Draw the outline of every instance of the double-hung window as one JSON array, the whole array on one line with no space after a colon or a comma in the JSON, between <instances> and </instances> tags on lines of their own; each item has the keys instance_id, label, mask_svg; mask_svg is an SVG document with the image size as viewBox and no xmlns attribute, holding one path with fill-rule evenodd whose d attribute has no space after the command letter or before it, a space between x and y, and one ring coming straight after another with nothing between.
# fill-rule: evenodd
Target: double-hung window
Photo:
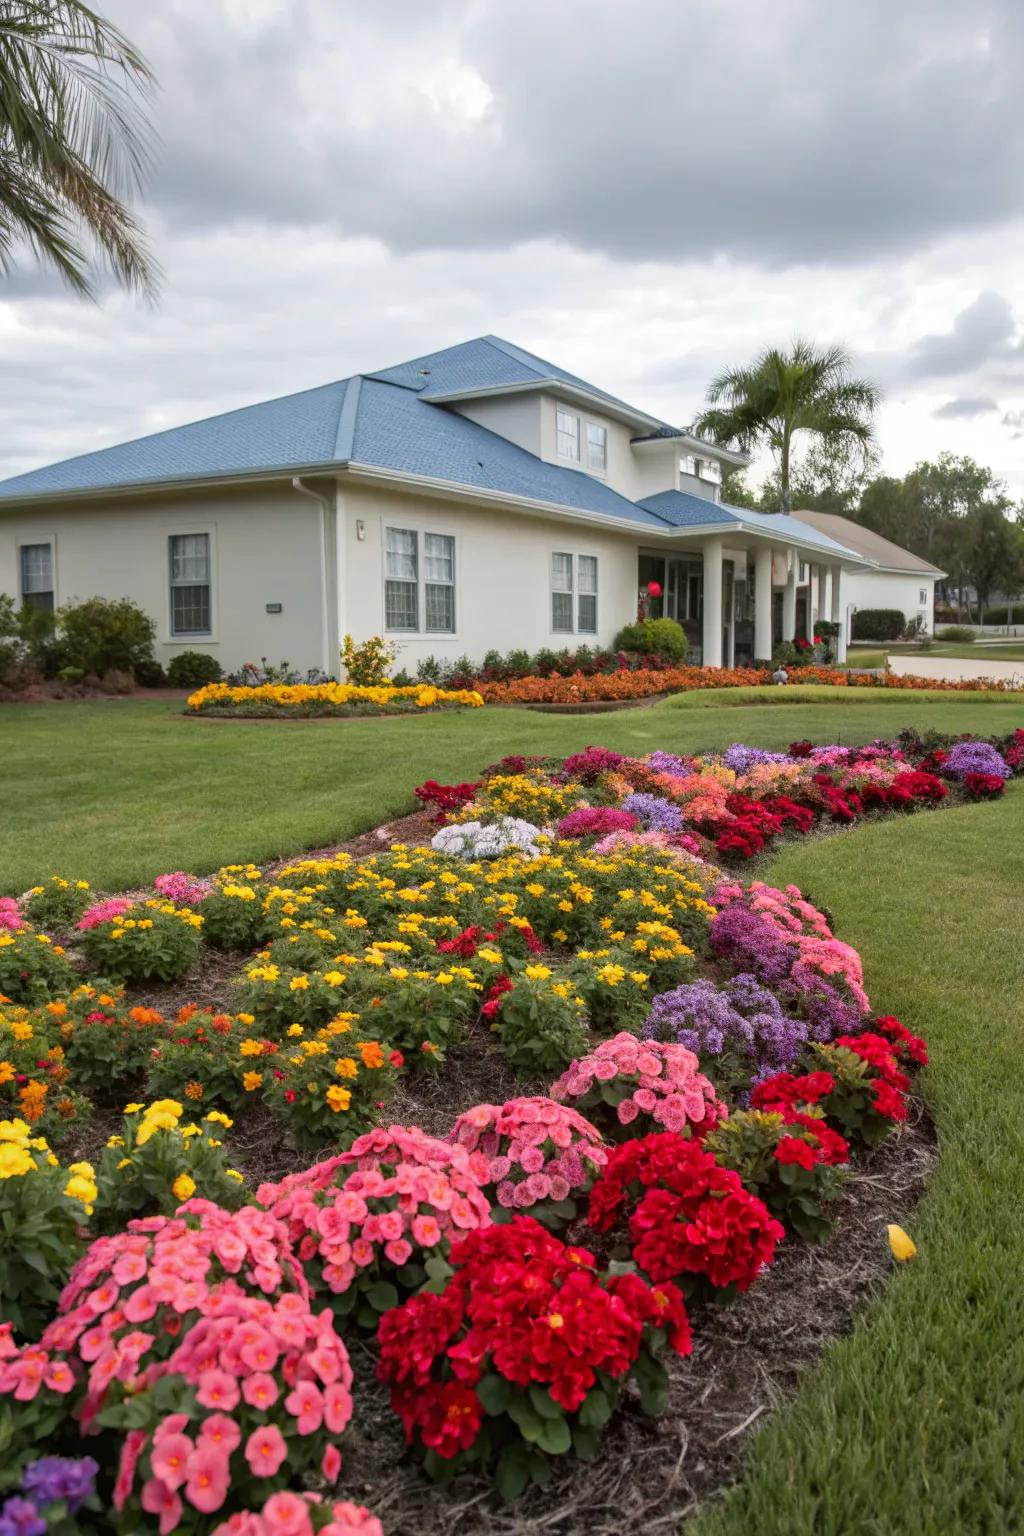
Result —
<instances>
[{"instance_id":1,"label":"double-hung window","mask_svg":"<svg viewBox=\"0 0 1024 1536\"><path fill-rule=\"evenodd\" d=\"M556 444L558 456L579 463L580 459L580 417L558 406L556 410Z\"/></svg>"},{"instance_id":2,"label":"double-hung window","mask_svg":"<svg viewBox=\"0 0 1024 1536\"><path fill-rule=\"evenodd\" d=\"M606 427L592 422L588 422L586 431L587 439L587 466L591 471L602 474L607 472L607 441L608 435Z\"/></svg>"},{"instance_id":3,"label":"double-hung window","mask_svg":"<svg viewBox=\"0 0 1024 1536\"><path fill-rule=\"evenodd\" d=\"M385 530L385 628L390 631L438 633L454 633L456 629L455 598L455 541L454 536L389 527Z\"/></svg>"},{"instance_id":4,"label":"double-hung window","mask_svg":"<svg viewBox=\"0 0 1024 1536\"><path fill-rule=\"evenodd\" d=\"M176 636L210 636L212 631L210 533L172 534L169 539L171 635Z\"/></svg>"},{"instance_id":5,"label":"double-hung window","mask_svg":"<svg viewBox=\"0 0 1024 1536\"><path fill-rule=\"evenodd\" d=\"M48 541L44 543L25 544L20 547L20 575L22 604L48 612L54 611L54 588L53 547Z\"/></svg>"},{"instance_id":6,"label":"double-hung window","mask_svg":"<svg viewBox=\"0 0 1024 1536\"><path fill-rule=\"evenodd\" d=\"M597 557L555 551L552 555L551 580L551 622L553 631L559 633L597 634L598 566Z\"/></svg>"}]
</instances>

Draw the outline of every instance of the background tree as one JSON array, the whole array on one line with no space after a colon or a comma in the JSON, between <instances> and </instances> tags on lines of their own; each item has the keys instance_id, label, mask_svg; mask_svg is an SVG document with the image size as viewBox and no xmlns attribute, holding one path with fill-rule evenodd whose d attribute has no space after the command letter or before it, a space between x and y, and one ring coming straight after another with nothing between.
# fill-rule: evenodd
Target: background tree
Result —
<instances>
[{"instance_id":1,"label":"background tree","mask_svg":"<svg viewBox=\"0 0 1024 1536\"><path fill-rule=\"evenodd\" d=\"M850 355L840 346L821 349L798 339L788 354L774 348L764 352L748 367L727 370L711 381L707 393L708 406L694 424L694 430L703 437L749 451L766 447L775 455L780 510L792 512L793 444L799 433L814 434L822 450L847 455L866 452L873 443L873 417L881 396L873 383L852 378Z\"/></svg>"},{"instance_id":2,"label":"background tree","mask_svg":"<svg viewBox=\"0 0 1024 1536\"><path fill-rule=\"evenodd\" d=\"M158 272L125 200L140 187L147 162L149 129L141 106L153 79L145 60L120 31L79 0L0 0L0 269L10 270L20 245L28 245L39 259L55 268L73 291L92 297L91 259L102 256L122 285L153 293Z\"/></svg>"}]
</instances>

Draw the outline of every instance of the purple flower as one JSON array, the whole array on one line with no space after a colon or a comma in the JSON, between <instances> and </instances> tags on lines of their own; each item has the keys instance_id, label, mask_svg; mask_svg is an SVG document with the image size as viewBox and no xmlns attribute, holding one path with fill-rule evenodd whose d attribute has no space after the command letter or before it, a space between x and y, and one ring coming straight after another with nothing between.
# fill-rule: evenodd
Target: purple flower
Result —
<instances>
[{"instance_id":1,"label":"purple flower","mask_svg":"<svg viewBox=\"0 0 1024 1536\"><path fill-rule=\"evenodd\" d=\"M22 1479L22 1488L42 1505L62 1500L67 1504L69 1514L73 1514L92 1493L99 1464L90 1456L77 1459L54 1456L47 1456L37 1460L26 1467Z\"/></svg>"},{"instance_id":2,"label":"purple flower","mask_svg":"<svg viewBox=\"0 0 1024 1536\"><path fill-rule=\"evenodd\" d=\"M621 809L635 816L646 830L673 834L682 832L684 825L684 817L678 806L660 796L644 793L633 793L623 800Z\"/></svg>"},{"instance_id":3,"label":"purple flower","mask_svg":"<svg viewBox=\"0 0 1024 1536\"><path fill-rule=\"evenodd\" d=\"M978 741L962 741L951 747L942 768L944 775L961 781L971 773L989 774L1005 780L1011 777L1012 771L998 750L986 742Z\"/></svg>"},{"instance_id":4,"label":"purple flower","mask_svg":"<svg viewBox=\"0 0 1024 1536\"><path fill-rule=\"evenodd\" d=\"M661 751L655 751L650 754L647 759L648 766L655 772L677 776L684 776L689 770L687 763L681 758L673 754Z\"/></svg>"},{"instance_id":5,"label":"purple flower","mask_svg":"<svg viewBox=\"0 0 1024 1536\"><path fill-rule=\"evenodd\" d=\"M41 1518L35 1504L17 1496L7 1499L0 1511L0 1536L44 1536L48 1529L46 1520Z\"/></svg>"},{"instance_id":6,"label":"purple flower","mask_svg":"<svg viewBox=\"0 0 1024 1536\"><path fill-rule=\"evenodd\" d=\"M737 1086L768 1072L782 1070L792 1065L808 1036L808 1022L785 1011L780 1000L751 974L740 974L719 987L707 979L685 984L654 998L642 1031L644 1038L674 1041L697 1053L711 1068L734 1078Z\"/></svg>"},{"instance_id":7,"label":"purple flower","mask_svg":"<svg viewBox=\"0 0 1024 1536\"><path fill-rule=\"evenodd\" d=\"M795 947L787 943L775 928L739 902L734 902L718 913L711 925L710 935L712 948L736 967L738 971L753 973L760 981L773 986L787 979L798 956Z\"/></svg>"},{"instance_id":8,"label":"purple flower","mask_svg":"<svg viewBox=\"0 0 1024 1536\"><path fill-rule=\"evenodd\" d=\"M769 751L752 747L739 743L732 743L723 754L723 764L741 776L746 774L756 765L764 763L786 763L795 761L789 754Z\"/></svg>"}]
</instances>

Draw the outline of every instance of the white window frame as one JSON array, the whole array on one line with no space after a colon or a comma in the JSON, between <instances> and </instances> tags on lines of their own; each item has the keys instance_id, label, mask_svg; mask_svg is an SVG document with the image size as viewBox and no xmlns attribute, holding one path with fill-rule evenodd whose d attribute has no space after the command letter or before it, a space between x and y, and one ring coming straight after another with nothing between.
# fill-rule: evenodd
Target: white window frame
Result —
<instances>
[{"instance_id":1,"label":"white window frame","mask_svg":"<svg viewBox=\"0 0 1024 1536\"><path fill-rule=\"evenodd\" d=\"M919 604L926 608L929 600L927 588L921 587L919 590Z\"/></svg>"},{"instance_id":2,"label":"white window frame","mask_svg":"<svg viewBox=\"0 0 1024 1536\"><path fill-rule=\"evenodd\" d=\"M189 648L201 641L204 646L219 643L217 628L217 546L215 525L188 523L177 525L167 525L163 531L163 540L166 604L166 643ZM204 535L208 542L209 566L208 578L210 626L207 632L176 632L174 628L172 571L173 573L172 539L180 537L194 537Z\"/></svg>"},{"instance_id":3,"label":"white window frame","mask_svg":"<svg viewBox=\"0 0 1024 1536\"><path fill-rule=\"evenodd\" d=\"M549 614L550 632L551 636L572 635L597 639L600 616L600 562L598 554L587 550L576 552L561 548L552 548L549 552L548 562L549 574ZM572 619L571 626L555 626L554 600L556 595L569 596L571 601ZM580 625L580 598L593 596L595 620L593 629L583 629ZM555 587L555 560L559 557L570 560L570 585L568 589ZM582 591L580 581L580 559L593 561L595 590L591 593Z\"/></svg>"},{"instance_id":4,"label":"white window frame","mask_svg":"<svg viewBox=\"0 0 1024 1536\"><path fill-rule=\"evenodd\" d=\"M17 541L16 551L17 569L17 589L22 607L25 603L23 559L23 549L48 546L50 551L53 606L54 613L59 605L56 538L51 534L39 534L20 537Z\"/></svg>"},{"instance_id":5,"label":"white window frame","mask_svg":"<svg viewBox=\"0 0 1024 1536\"><path fill-rule=\"evenodd\" d=\"M587 420L585 430L587 460L586 467L589 473L606 477L608 468L608 455L609 433L608 427L600 422ZM602 458L599 464L593 463L592 452L599 445ZM601 443L597 445L593 444L590 439L591 430L601 434Z\"/></svg>"},{"instance_id":6,"label":"white window frame","mask_svg":"<svg viewBox=\"0 0 1024 1536\"><path fill-rule=\"evenodd\" d=\"M555 413L556 451L557 456L577 465L581 464L582 439L581 428L581 418L578 412L574 413L564 406L556 402ZM562 416L575 423L575 452L565 451L562 446L562 438L570 436L569 432L561 427L560 422Z\"/></svg>"},{"instance_id":7,"label":"white window frame","mask_svg":"<svg viewBox=\"0 0 1024 1536\"><path fill-rule=\"evenodd\" d=\"M381 550L382 576L383 629L386 634L416 639L457 638L459 631L460 612L458 535L447 529L421 525L412 520L401 522L397 519L382 522ZM413 534L416 541L416 628L390 627L387 618L387 581L397 579L388 576L388 532ZM449 540L451 545L452 579L450 583L428 581L426 575L426 541L428 537L439 537ZM427 586L450 586L452 594L452 627L448 629L427 628Z\"/></svg>"}]
</instances>

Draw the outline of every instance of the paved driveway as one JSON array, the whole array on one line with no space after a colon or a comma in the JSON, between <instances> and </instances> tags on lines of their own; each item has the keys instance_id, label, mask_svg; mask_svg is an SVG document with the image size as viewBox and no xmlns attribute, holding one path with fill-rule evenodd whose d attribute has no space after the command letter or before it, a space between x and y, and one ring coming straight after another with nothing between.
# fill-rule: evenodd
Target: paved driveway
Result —
<instances>
[{"instance_id":1,"label":"paved driveway","mask_svg":"<svg viewBox=\"0 0 1024 1536\"><path fill-rule=\"evenodd\" d=\"M965 659L924 655L890 655L890 670L901 675L912 675L946 681L981 678L1013 681L1024 686L1024 662L987 660L982 650L977 658Z\"/></svg>"}]
</instances>

